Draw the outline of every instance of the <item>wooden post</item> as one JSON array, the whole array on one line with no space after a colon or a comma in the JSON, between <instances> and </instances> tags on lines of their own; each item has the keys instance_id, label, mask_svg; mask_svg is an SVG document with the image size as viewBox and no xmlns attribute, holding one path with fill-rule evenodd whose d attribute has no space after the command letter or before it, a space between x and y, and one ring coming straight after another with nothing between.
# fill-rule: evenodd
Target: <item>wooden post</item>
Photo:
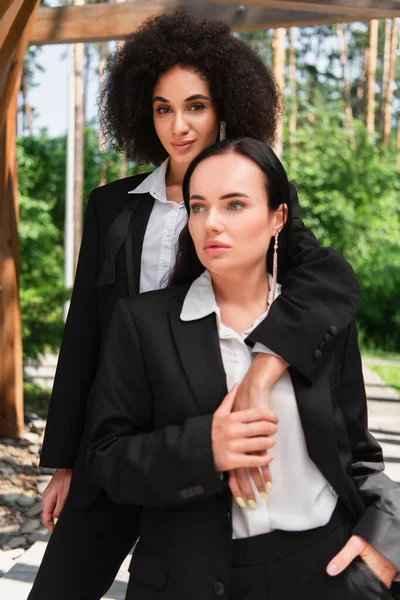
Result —
<instances>
[{"instance_id":1,"label":"wooden post","mask_svg":"<svg viewBox=\"0 0 400 600\"><path fill-rule=\"evenodd\" d=\"M391 33L390 56L390 60L388 77L385 104L383 127L383 144L387 147L389 144L391 125L391 113L393 97L393 82L395 74L395 68L398 39L398 20L394 18Z\"/></svg>"},{"instance_id":2,"label":"wooden post","mask_svg":"<svg viewBox=\"0 0 400 600\"><path fill-rule=\"evenodd\" d=\"M23 393L22 352L18 280L19 262L17 226L18 222L18 212L16 166L16 118L17 98L15 94L7 113L7 118L0 137L0 189L2 193L0 204L0 436L12 438L21 436L23 429Z\"/></svg>"},{"instance_id":3,"label":"wooden post","mask_svg":"<svg viewBox=\"0 0 400 600\"><path fill-rule=\"evenodd\" d=\"M390 19L385 19L385 32L384 47L383 68L381 94L380 121L381 128L383 137L383 125L385 121L385 114L388 109L388 105L387 98L389 83L390 57L391 34L392 24Z\"/></svg>"},{"instance_id":4,"label":"wooden post","mask_svg":"<svg viewBox=\"0 0 400 600\"><path fill-rule=\"evenodd\" d=\"M289 146L292 148L296 146L297 120L297 109L296 86L296 51L293 39L293 31L291 27L288 31L289 45L289 69L290 91L290 104L289 127Z\"/></svg>"},{"instance_id":5,"label":"wooden post","mask_svg":"<svg viewBox=\"0 0 400 600\"><path fill-rule=\"evenodd\" d=\"M20 84L24 56L28 43L30 31L39 0L26 0L22 2L10 0L5 9L5 28L0 30L0 56L2 64L2 74L0 80L0 436L14 438L21 436L23 429L23 386L21 330L18 285L19 259L18 244L18 214L16 156L16 127L17 95Z\"/></svg>"},{"instance_id":6,"label":"wooden post","mask_svg":"<svg viewBox=\"0 0 400 600\"><path fill-rule=\"evenodd\" d=\"M369 47L368 56L367 79L367 119L366 123L371 141L375 131L375 86L376 70L377 56L378 34L378 20L374 19L370 21L369 32Z\"/></svg>"},{"instance_id":7,"label":"wooden post","mask_svg":"<svg viewBox=\"0 0 400 600\"><path fill-rule=\"evenodd\" d=\"M345 35L347 31L347 24L337 24L337 33L339 44L339 55L342 68L342 72L344 92L344 114L345 116L343 124L344 128L348 129L350 133L350 146L353 151L356 149L354 130L353 125L353 116L351 102L351 92L350 83L347 74L347 55L348 53Z\"/></svg>"},{"instance_id":8,"label":"wooden post","mask_svg":"<svg viewBox=\"0 0 400 600\"><path fill-rule=\"evenodd\" d=\"M285 81L285 46L286 28L279 28L276 29L273 41L273 72L283 97ZM282 155L283 145L283 120L280 118L277 129L275 145L275 151L279 159Z\"/></svg>"},{"instance_id":9,"label":"wooden post","mask_svg":"<svg viewBox=\"0 0 400 600\"><path fill-rule=\"evenodd\" d=\"M82 236L83 214L83 188L84 166L84 85L83 73L84 59L84 43L75 43L73 47L74 62L75 116L75 166L74 170L75 174L74 187L74 269L76 269L78 260ZM85 5L84 0L72 0L75 6Z\"/></svg>"}]
</instances>

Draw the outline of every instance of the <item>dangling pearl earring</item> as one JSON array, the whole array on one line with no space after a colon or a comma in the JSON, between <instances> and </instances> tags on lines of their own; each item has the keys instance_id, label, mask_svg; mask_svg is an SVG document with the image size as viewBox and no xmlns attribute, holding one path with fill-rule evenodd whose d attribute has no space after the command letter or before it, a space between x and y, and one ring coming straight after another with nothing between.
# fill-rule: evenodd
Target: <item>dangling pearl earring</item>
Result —
<instances>
[{"instance_id":1,"label":"dangling pearl earring","mask_svg":"<svg viewBox=\"0 0 400 600\"><path fill-rule=\"evenodd\" d=\"M225 121L221 121L220 124L219 136L219 140L222 141L226 139L226 123Z\"/></svg>"},{"instance_id":2,"label":"dangling pearl earring","mask_svg":"<svg viewBox=\"0 0 400 600\"><path fill-rule=\"evenodd\" d=\"M273 271L272 294L272 303L275 299L276 295L277 280L278 262L278 242L279 230L276 230L275 235L274 245L273 252Z\"/></svg>"}]
</instances>

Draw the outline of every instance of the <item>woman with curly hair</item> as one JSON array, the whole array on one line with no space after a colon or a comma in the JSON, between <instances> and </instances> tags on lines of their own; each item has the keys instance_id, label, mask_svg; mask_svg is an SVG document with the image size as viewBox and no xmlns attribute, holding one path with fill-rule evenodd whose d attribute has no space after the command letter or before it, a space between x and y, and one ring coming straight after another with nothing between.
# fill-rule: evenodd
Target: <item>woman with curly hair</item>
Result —
<instances>
[{"instance_id":1,"label":"woman with curly hair","mask_svg":"<svg viewBox=\"0 0 400 600\"><path fill-rule=\"evenodd\" d=\"M43 522L52 534L29 600L77 599L98 600L110 586L119 567L138 537L141 506L117 505L97 486L90 482L85 466L97 369L102 343L115 303L119 298L163 287L174 265L178 237L187 220L181 187L187 167L196 155L219 138L246 136L272 143L281 108L281 99L272 75L255 52L232 34L227 26L210 20L198 21L181 12L152 18L128 38L111 64L102 100L102 125L117 149L136 161L157 165L154 171L107 184L91 193L86 211L84 231L72 298L61 346L40 463L56 470L43 496ZM296 190L292 185L292 223L287 268L279 270L284 289L267 317L252 333L254 361L238 389L234 410L268 404L269 391L289 365L311 383L329 357L332 341L352 320L361 295L351 267L333 250L320 248L312 233L302 224ZM271 488L270 473L265 465L262 478L241 468L230 472L230 489L237 500L252 502L251 478L260 490L265 483Z\"/></svg>"}]
</instances>

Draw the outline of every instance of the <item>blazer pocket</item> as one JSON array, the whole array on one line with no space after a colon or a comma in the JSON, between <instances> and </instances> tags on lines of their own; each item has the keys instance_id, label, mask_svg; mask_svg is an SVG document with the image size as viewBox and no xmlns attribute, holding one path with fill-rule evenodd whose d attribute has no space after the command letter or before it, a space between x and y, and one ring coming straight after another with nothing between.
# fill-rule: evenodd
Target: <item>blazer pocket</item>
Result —
<instances>
[{"instance_id":1,"label":"blazer pocket","mask_svg":"<svg viewBox=\"0 0 400 600\"><path fill-rule=\"evenodd\" d=\"M363 559L357 556L345 571L348 590L352 593L351 597L368 600L392 600L393 597L390 591L385 585L370 569Z\"/></svg>"},{"instance_id":2,"label":"blazer pocket","mask_svg":"<svg viewBox=\"0 0 400 600\"><path fill-rule=\"evenodd\" d=\"M169 562L168 557L160 555L148 553L144 554L134 551L128 570L132 577L137 580L148 585L161 589L165 587L167 581L169 569Z\"/></svg>"}]
</instances>

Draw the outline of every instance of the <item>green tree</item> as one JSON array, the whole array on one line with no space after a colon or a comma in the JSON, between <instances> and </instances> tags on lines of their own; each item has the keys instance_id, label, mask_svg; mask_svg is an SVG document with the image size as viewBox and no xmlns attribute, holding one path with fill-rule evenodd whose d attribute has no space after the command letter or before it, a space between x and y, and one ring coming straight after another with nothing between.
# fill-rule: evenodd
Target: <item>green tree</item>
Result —
<instances>
[{"instance_id":1,"label":"green tree","mask_svg":"<svg viewBox=\"0 0 400 600\"><path fill-rule=\"evenodd\" d=\"M19 172L19 193L20 215L19 235L20 239L20 291L24 356L34 358L45 352L58 350L63 327L63 305L70 295L70 290L65 290L63 280L64 247L65 181L66 137L48 138L45 130L38 136L28 136L18 140L17 153ZM91 190L98 186L99 177L103 162L107 165L105 172L107 182L118 178L120 169L120 156L114 152L100 152L98 148L98 137L96 131L91 127L85 129L85 158L84 187L85 207ZM131 164L130 175L136 172L136 166Z\"/></svg>"}]
</instances>

